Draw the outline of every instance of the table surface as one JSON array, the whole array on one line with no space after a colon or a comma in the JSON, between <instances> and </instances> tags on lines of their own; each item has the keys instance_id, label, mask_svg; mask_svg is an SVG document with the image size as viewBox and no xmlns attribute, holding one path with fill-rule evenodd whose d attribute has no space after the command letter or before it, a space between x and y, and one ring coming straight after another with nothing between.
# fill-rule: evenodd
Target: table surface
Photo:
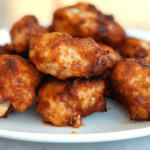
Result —
<instances>
[{"instance_id":1,"label":"table surface","mask_svg":"<svg viewBox=\"0 0 150 150\"><path fill-rule=\"evenodd\" d=\"M133 138L135 139L122 140L109 142L91 143L79 143L81 144L75 143L68 144L64 143L61 144L57 143L42 143L30 142L15 140L0 138L0 149L3 150L25 150L29 149L36 150L72 150L76 149L77 150L101 150L99 149L107 150L138 150L149 150L150 144L150 136L145 136L147 137Z\"/></svg>"}]
</instances>

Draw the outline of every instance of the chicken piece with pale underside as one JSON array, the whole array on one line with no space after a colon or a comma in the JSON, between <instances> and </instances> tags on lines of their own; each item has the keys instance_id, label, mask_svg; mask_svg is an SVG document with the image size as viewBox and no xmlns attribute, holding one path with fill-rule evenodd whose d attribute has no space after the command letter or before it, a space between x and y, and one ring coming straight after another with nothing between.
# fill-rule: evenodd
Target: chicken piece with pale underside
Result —
<instances>
[{"instance_id":1,"label":"chicken piece with pale underside","mask_svg":"<svg viewBox=\"0 0 150 150\"><path fill-rule=\"evenodd\" d=\"M44 72L42 73L50 74L62 80L73 77L87 77L100 75L105 69L110 68L114 66L115 62L109 55L106 51L100 48L99 46L93 39L89 38L82 39L74 38L71 36L67 34L63 33L54 32L52 33L38 34L33 36L31 39L31 45L29 55L30 58L34 63L39 71Z\"/></svg>"},{"instance_id":2,"label":"chicken piece with pale underside","mask_svg":"<svg viewBox=\"0 0 150 150\"><path fill-rule=\"evenodd\" d=\"M56 79L52 79L44 85L42 87L39 91L38 94L38 99L36 107L36 110L43 116L43 120L48 123L50 123L54 126L71 126L75 128L81 127L82 123L81 119L84 117L88 116L95 112L101 112L106 111L106 102L103 96L103 92L105 87L105 83L103 79L99 78L94 78L88 79L78 78L76 79L60 80Z\"/></svg>"},{"instance_id":3,"label":"chicken piece with pale underside","mask_svg":"<svg viewBox=\"0 0 150 150\"><path fill-rule=\"evenodd\" d=\"M35 99L35 88L38 86L41 79L41 74L37 71L35 67L30 61L25 59L20 56L16 55L12 55L4 54L0 56L0 103L0 117L4 116L9 110L9 108L13 109L19 112L24 112L28 107L32 106L33 103Z\"/></svg>"},{"instance_id":4,"label":"chicken piece with pale underside","mask_svg":"<svg viewBox=\"0 0 150 150\"><path fill-rule=\"evenodd\" d=\"M114 48L120 46L124 42L127 37L126 33L125 32L121 26L115 21L112 15L106 15L101 12L102 11L97 10L95 6L91 4L87 3L76 3L78 4L72 6L61 8L60 8L54 12L53 22L51 27L54 32L64 32L69 34L75 37L91 37L98 42L102 42L109 45Z\"/></svg>"},{"instance_id":5,"label":"chicken piece with pale underside","mask_svg":"<svg viewBox=\"0 0 150 150\"><path fill-rule=\"evenodd\" d=\"M130 112L130 118L133 120L150 120L150 67L144 60L140 59L140 60L128 58L129 59L125 59L117 63L113 70L111 77L111 82L113 87L117 94L118 100L128 108Z\"/></svg>"}]
</instances>

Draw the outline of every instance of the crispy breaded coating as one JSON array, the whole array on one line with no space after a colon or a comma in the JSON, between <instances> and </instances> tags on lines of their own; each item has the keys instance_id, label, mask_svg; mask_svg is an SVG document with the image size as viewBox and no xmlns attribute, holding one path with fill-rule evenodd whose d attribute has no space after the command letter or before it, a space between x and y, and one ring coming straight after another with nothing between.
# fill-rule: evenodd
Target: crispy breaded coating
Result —
<instances>
[{"instance_id":1,"label":"crispy breaded coating","mask_svg":"<svg viewBox=\"0 0 150 150\"><path fill-rule=\"evenodd\" d=\"M66 79L72 77L83 77L96 76L102 73L104 70L113 66L115 62L111 58L107 53L106 51L101 49L96 42L92 39L91 38L85 39L72 38L70 35L64 33L60 33L54 32L52 33L48 33L36 35L32 37L31 42L31 46L29 54L30 59L33 61L36 66L38 70L44 73L49 74L56 77L61 80Z\"/></svg>"},{"instance_id":2,"label":"crispy breaded coating","mask_svg":"<svg viewBox=\"0 0 150 150\"><path fill-rule=\"evenodd\" d=\"M12 51L13 47L11 45L7 44L3 45L5 46L0 46L0 55L5 54L12 54Z\"/></svg>"},{"instance_id":3,"label":"crispy breaded coating","mask_svg":"<svg viewBox=\"0 0 150 150\"><path fill-rule=\"evenodd\" d=\"M141 59L142 60L131 59L127 58L129 59L124 59L124 60L116 64L116 65L113 70L111 78L112 85L118 96L120 102L126 106L130 111L130 118L133 120L150 120L150 66L147 65L145 61Z\"/></svg>"},{"instance_id":4,"label":"crispy breaded coating","mask_svg":"<svg viewBox=\"0 0 150 150\"><path fill-rule=\"evenodd\" d=\"M17 55L12 55L2 54L4 55L0 55L0 100L0 104L8 107L9 109L10 104L12 104L15 110L19 112L24 112L28 107L32 106L33 102L35 99L35 88L38 86L41 79L41 75L36 69L33 64L28 61L30 60L27 60ZM1 114L1 110L0 112Z\"/></svg>"},{"instance_id":5,"label":"crispy breaded coating","mask_svg":"<svg viewBox=\"0 0 150 150\"><path fill-rule=\"evenodd\" d=\"M92 5L87 3L77 3L76 5L62 8L59 9L54 12L53 22L52 26L52 30L56 32L64 32L76 37L91 37L95 39L96 41L103 42L111 46L112 47L117 47L121 45L127 37L125 32L121 26L116 22L115 21L112 15L105 15L101 12L95 8L96 7Z\"/></svg>"},{"instance_id":6,"label":"crispy breaded coating","mask_svg":"<svg viewBox=\"0 0 150 150\"><path fill-rule=\"evenodd\" d=\"M108 53L109 53L109 55L111 58L112 59L116 62L118 62L122 60L122 58L120 54L121 53L119 53L116 51L111 47L107 45L102 43L98 43L98 44L100 47L100 48L104 50Z\"/></svg>"},{"instance_id":7,"label":"crispy breaded coating","mask_svg":"<svg viewBox=\"0 0 150 150\"><path fill-rule=\"evenodd\" d=\"M28 16L24 16L22 19L15 23L13 25L10 32L11 38L11 43L13 47L13 49L11 49L17 53L21 53L24 52L29 51L29 42L32 34L42 33L46 32L46 29L44 27L40 26L36 17L31 15L26 15Z\"/></svg>"},{"instance_id":8,"label":"crispy breaded coating","mask_svg":"<svg viewBox=\"0 0 150 150\"><path fill-rule=\"evenodd\" d=\"M121 51L121 55L125 58L139 58L137 59L141 58L145 60L149 65L150 63L150 42L149 42L135 38L128 38L124 44L122 46Z\"/></svg>"},{"instance_id":9,"label":"crispy breaded coating","mask_svg":"<svg viewBox=\"0 0 150 150\"><path fill-rule=\"evenodd\" d=\"M19 54L14 51L14 47L10 44L5 44L4 46L0 46L0 55L7 54L15 55L19 55L26 59L29 59L28 54L28 52L24 52L20 53Z\"/></svg>"},{"instance_id":10,"label":"crispy breaded coating","mask_svg":"<svg viewBox=\"0 0 150 150\"><path fill-rule=\"evenodd\" d=\"M48 122L55 126L71 126L77 128L81 126L82 125L81 118L89 115L95 112L102 112L106 110L106 102L104 98L103 97L103 93L105 86L104 80L100 79L102 78L88 79L79 78L77 79L70 79L61 81L61 80L52 79L44 85L43 86L39 91L38 96L38 101L36 106L36 110L43 116L45 122Z\"/></svg>"},{"instance_id":11,"label":"crispy breaded coating","mask_svg":"<svg viewBox=\"0 0 150 150\"><path fill-rule=\"evenodd\" d=\"M114 91L111 86L110 82L110 78L112 71L113 68L109 68L105 70L104 70L102 74L102 77L103 75L105 81L106 87L104 91L104 94L105 96L113 98L114 96ZM122 60L122 58L120 54L112 48L111 47L107 45L102 43L98 43L98 44L100 47L101 48L107 52L111 58L111 59L115 61L115 64L120 61Z\"/></svg>"}]
</instances>

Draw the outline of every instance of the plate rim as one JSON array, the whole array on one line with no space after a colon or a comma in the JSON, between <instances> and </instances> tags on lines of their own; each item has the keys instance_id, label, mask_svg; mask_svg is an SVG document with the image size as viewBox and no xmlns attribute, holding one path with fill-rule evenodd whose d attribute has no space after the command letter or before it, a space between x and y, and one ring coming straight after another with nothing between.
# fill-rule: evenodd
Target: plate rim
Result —
<instances>
[{"instance_id":1,"label":"plate rim","mask_svg":"<svg viewBox=\"0 0 150 150\"><path fill-rule=\"evenodd\" d=\"M146 128L134 129L122 131L112 132L102 133L76 134L55 134L35 133L12 131L0 129L0 137L16 140L28 141L33 142L59 143L87 143L102 142L115 141L129 139L141 137L150 135L150 127L144 127Z\"/></svg>"}]
</instances>

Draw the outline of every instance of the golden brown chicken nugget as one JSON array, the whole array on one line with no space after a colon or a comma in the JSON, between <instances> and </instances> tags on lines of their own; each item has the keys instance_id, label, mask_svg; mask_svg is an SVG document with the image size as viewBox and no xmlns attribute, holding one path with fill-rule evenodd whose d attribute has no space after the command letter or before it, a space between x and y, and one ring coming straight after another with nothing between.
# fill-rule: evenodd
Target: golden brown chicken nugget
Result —
<instances>
[{"instance_id":1,"label":"golden brown chicken nugget","mask_svg":"<svg viewBox=\"0 0 150 150\"><path fill-rule=\"evenodd\" d=\"M5 46L0 46L0 55L7 54L12 54L12 51L13 47L11 45L7 44L3 45Z\"/></svg>"},{"instance_id":2,"label":"golden brown chicken nugget","mask_svg":"<svg viewBox=\"0 0 150 150\"><path fill-rule=\"evenodd\" d=\"M11 43L13 47L13 51L17 52L15 53L20 53L24 52L29 51L29 42L32 34L35 34L40 32L41 33L46 32L46 29L38 24L38 21L36 17L31 15L26 15L28 16L24 16L22 19L15 23L13 25L10 32L11 38Z\"/></svg>"},{"instance_id":3,"label":"golden brown chicken nugget","mask_svg":"<svg viewBox=\"0 0 150 150\"><path fill-rule=\"evenodd\" d=\"M121 55L125 58L139 58L137 59L141 58L145 60L149 65L150 63L150 42L142 40L135 38L128 38L124 44L122 46L121 51Z\"/></svg>"},{"instance_id":4,"label":"golden brown chicken nugget","mask_svg":"<svg viewBox=\"0 0 150 150\"><path fill-rule=\"evenodd\" d=\"M142 59L138 60L134 59L131 59L127 58L129 59L125 59L122 61L117 63L113 70L111 78L112 85L118 96L119 101L123 104L129 108L130 112L130 118L134 120L150 120L150 66L143 60Z\"/></svg>"},{"instance_id":5,"label":"golden brown chicken nugget","mask_svg":"<svg viewBox=\"0 0 150 150\"><path fill-rule=\"evenodd\" d=\"M31 42L31 48L29 54L30 59L33 61L36 66L38 70L44 73L49 74L58 78L59 79L66 79L72 77L79 77L96 76L102 73L105 69L110 68L115 64L114 60L109 56L105 50L102 50L94 40L90 38L84 39L73 38L69 35L64 33L60 33L55 32L51 33L48 33L36 35L32 37Z\"/></svg>"},{"instance_id":6,"label":"golden brown chicken nugget","mask_svg":"<svg viewBox=\"0 0 150 150\"><path fill-rule=\"evenodd\" d=\"M113 48L107 45L102 43L98 43L98 44L100 47L101 48L104 50L108 53L109 53L109 55L111 58L112 59L116 62L118 62L122 60L122 58L119 52L114 50Z\"/></svg>"},{"instance_id":7,"label":"golden brown chicken nugget","mask_svg":"<svg viewBox=\"0 0 150 150\"><path fill-rule=\"evenodd\" d=\"M112 87L111 86L110 82L110 78L112 71L113 67L111 68L109 68L103 71L102 75L105 81L106 87L104 93L105 96L109 97L114 98L114 91ZM98 44L100 47L101 48L107 52L111 58L111 59L115 61L115 64L120 61L122 60L122 58L120 54L112 48L111 47L107 45L102 43L98 43Z\"/></svg>"},{"instance_id":8,"label":"golden brown chicken nugget","mask_svg":"<svg viewBox=\"0 0 150 150\"><path fill-rule=\"evenodd\" d=\"M107 45L102 43L98 43L98 45L99 45L101 49L105 50L107 53L115 63L114 65L118 62L122 60L122 58L120 54L111 47ZM112 68L109 68L105 70L104 71L102 74L105 78L110 77L111 71L113 68L115 66L112 66Z\"/></svg>"},{"instance_id":9,"label":"golden brown chicken nugget","mask_svg":"<svg viewBox=\"0 0 150 150\"><path fill-rule=\"evenodd\" d=\"M29 59L28 54L28 52L24 52L20 53L19 54L14 51L14 48L12 44L5 44L4 46L0 46L0 55L7 54L15 55L19 55L26 59Z\"/></svg>"},{"instance_id":10,"label":"golden brown chicken nugget","mask_svg":"<svg viewBox=\"0 0 150 150\"><path fill-rule=\"evenodd\" d=\"M33 102L35 99L35 88L38 86L41 79L41 75L36 69L33 64L32 64L27 60L23 58L20 56L15 55L11 55L3 54L4 55L0 55L0 99L0 107L4 109L0 109L0 116L4 115L3 113L7 111L10 105L12 104L15 110L19 112L24 112L28 107L32 106Z\"/></svg>"},{"instance_id":11,"label":"golden brown chicken nugget","mask_svg":"<svg viewBox=\"0 0 150 150\"><path fill-rule=\"evenodd\" d=\"M95 39L96 41L103 42L111 46L112 47L117 47L121 45L127 37L125 32L121 26L116 22L115 21L112 15L105 15L101 12L95 8L95 6L88 3L77 3L76 5L62 8L59 9L54 12L53 22L52 27L53 31L58 32L64 32L76 37L91 37Z\"/></svg>"},{"instance_id":12,"label":"golden brown chicken nugget","mask_svg":"<svg viewBox=\"0 0 150 150\"><path fill-rule=\"evenodd\" d=\"M45 122L48 122L55 126L71 126L76 128L81 126L82 125L81 118L89 115L95 112L102 112L106 110L106 102L104 98L103 97L103 93L105 86L105 85L104 81L100 78L84 79L79 78L77 79L71 79L60 81L62 80L52 79L44 85L43 86L39 91L38 96L38 101L36 106L36 110L43 116Z\"/></svg>"}]
</instances>

